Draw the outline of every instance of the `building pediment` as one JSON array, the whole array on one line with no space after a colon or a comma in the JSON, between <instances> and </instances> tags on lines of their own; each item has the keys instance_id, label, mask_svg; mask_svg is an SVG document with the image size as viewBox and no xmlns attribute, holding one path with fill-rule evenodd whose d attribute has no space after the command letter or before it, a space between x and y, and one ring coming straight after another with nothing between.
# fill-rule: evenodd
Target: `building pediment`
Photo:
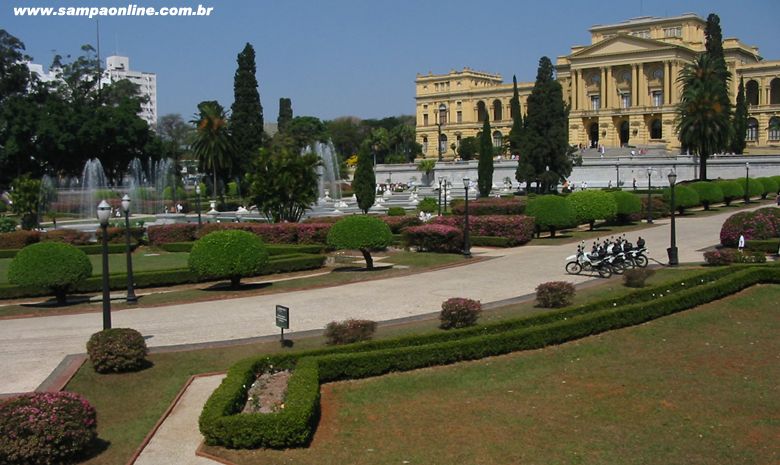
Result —
<instances>
[{"instance_id":1,"label":"building pediment","mask_svg":"<svg viewBox=\"0 0 780 465\"><path fill-rule=\"evenodd\" d=\"M678 48L678 46L655 40L636 37L624 34L620 34L579 50L569 56L570 60L625 54L635 54L645 52L654 52L664 50L672 50Z\"/></svg>"}]
</instances>

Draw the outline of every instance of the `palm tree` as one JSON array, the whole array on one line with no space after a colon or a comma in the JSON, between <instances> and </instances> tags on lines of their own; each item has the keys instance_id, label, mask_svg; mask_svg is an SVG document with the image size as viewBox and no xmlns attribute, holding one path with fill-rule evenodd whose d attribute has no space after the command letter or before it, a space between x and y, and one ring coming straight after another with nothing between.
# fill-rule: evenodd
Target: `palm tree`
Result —
<instances>
[{"instance_id":1,"label":"palm tree","mask_svg":"<svg viewBox=\"0 0 780 465\"><path fill-rule=\"evenodd\" d=\"M198 106L199 114L191 122L196 125L195 139L191 146L191 150L199 161L201 170L211 169L213 176L214 196L216 199L217 187L217 171L228 167L230 160L230 156L234 149L232 138L227 125L228 121L223 107L217 101L203 101Z\"/></svg>"},{"instance_id":2,"label":"palm tree","mask_svg":"<svg viewBox=\"0 0 780 465\"><path fill-rule=\"evenodd\" d=\"M699 157L700 169L699 178L706 181L706 162L710 155L725 150L729 145L733 129L730 123L730 103L728 97L727 84L730 79L730 73L723 67L718 65L716 60L704 53L683 69L676 82L683 87L681 100L677 108L676 128L682 147L688 149Z\"/></svg>"}]
</instances>

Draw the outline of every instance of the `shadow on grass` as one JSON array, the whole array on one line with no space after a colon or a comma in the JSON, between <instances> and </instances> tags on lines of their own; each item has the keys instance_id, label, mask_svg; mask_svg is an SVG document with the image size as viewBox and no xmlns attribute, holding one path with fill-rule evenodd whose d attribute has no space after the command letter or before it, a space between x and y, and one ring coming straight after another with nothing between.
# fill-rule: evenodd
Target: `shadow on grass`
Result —
<instances>
[{"instance_id":1,"label":"shadow on grass","mask_svg":"<svg viewBox=\"0 0 780 465\"><path fill-rule=\"evenodd\" d=\"M65 308L91 302L90 301L91 296L83 295L68 295L66 303L62 304L58 303L56 299L53 297L41 302L20 304L20 306L30 308Z\"/></svg>"},{"instance_id":2,"label":"shadow on grass","mask_svg":"<svg viewBox=\"0 0 780 465\"><path fill-rule=\"evenodd\" d=\"M97 457L106 451L111 446L111 442L100 438L96 438L90 443L84 451L79 457L79 462L90 460Z\"/></svg>"},{"instance_id":3,"label":"shadow on grass","mask_svg":"<svg viewBox=\"0 0 780 465\"><path fill-rule=\"evenodd\" d=\"M238 287L234 287L228 282L220 282L204 288L201 290L215 292L236 291L240 292L264 289L272 286L272 283L241 283Z\"/></svg>"},{"instance_id":4,"label":"shadow on grass","mask_svg":"<svg viewBox=\"0 0 780 465\"><path fill-rule=\"evenodd\" d=\"M390 264L379 264L375 263L373 269L369 269L363 266L344 266L335 268L331 271L335 273L346 272L370 272L381 271L390 269L394 266Z\"/></svg>"}]
</instances>

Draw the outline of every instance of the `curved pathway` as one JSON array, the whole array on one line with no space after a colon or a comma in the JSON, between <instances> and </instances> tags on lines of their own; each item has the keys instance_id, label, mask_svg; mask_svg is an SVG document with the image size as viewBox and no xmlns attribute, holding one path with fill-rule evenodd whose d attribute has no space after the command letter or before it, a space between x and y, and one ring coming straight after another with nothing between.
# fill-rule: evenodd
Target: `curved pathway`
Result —
<instances>
[{"instance_id":1,"label":"curved pathway","mask_svg":"<svg viewBox=\"0 0 780 465\"><path fill-rule=\"evenodd\" d=\"M402 277L310 290L216 301L124 310L112 315L113 327L132 327L146 336L149 347L227 340L279 334L274 322L274 305L281 304L290 307L290 335L306 330L322 329L329 321L358 318L382 321L438 311L442 301L455 296L490 302L531 294L539 283L556 280L581 283L592 277L567 275L563 269L565 257L574 253L575 243L552 246L528 246L509 249L474 249L475 254L496 258L462 266ZM91 334L102 329L102 316L98 313L5 320L0 323L0 372L7 374L0 379L0 394L35 390L68 354L85 352L85 344ZM718 244L721 223L735 211L730 209L727 213L698 218L677 218L677 240L680 262L702 262L702 249ZM653 259L666 263L666 249L670 236L669 219L658 221L650 229L628 234L633 243L637 234L645 237Z\"/></svg>"}]
</instances>

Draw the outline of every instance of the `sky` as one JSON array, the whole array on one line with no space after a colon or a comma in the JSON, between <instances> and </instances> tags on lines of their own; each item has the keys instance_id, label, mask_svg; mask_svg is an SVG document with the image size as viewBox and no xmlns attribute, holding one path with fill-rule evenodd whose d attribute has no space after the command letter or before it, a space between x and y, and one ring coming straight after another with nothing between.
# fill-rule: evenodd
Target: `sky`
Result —
<instances>
[{"instance_id":1,"label":"sky","mask_svg":"<svg viewBox=\"0 0 780 465\"><path fill-rule=\"evenodd\" d=\"M78 56L82 44L96 44L96 20L83 17L15 17L13 7L80 7L136 5L146 7L204 6L214 8L208 17L99 17L101 59L114 54L130 56L130 69L157 73L159 115L179 112L187 121L193 117L201 100L217 100L228 109L232 103L236 57L248 41L255 48L260 96L266 122L276 122L279 97L291 98L295 115L332 119L341 116L375 118L414 113L415 81L416 74L440 74L466 67L502 75L506 83L516 74L519 82L533 82L539 58L566 55L572 46L590 43L589 27L598 24L611 24L640 16L671 16L691 12L705 18L710 13L719 14L724 37L736 37L749 45L758 46L765 60L780 60L780 32L777 28L780 1L774 0L638 0L556 1L493 0L484 2L469 0L209 0L42 1L4 0L0 2L0 26L22 41L34 62L49 66L54 54Z\"/></svg>"}]
</instances>

